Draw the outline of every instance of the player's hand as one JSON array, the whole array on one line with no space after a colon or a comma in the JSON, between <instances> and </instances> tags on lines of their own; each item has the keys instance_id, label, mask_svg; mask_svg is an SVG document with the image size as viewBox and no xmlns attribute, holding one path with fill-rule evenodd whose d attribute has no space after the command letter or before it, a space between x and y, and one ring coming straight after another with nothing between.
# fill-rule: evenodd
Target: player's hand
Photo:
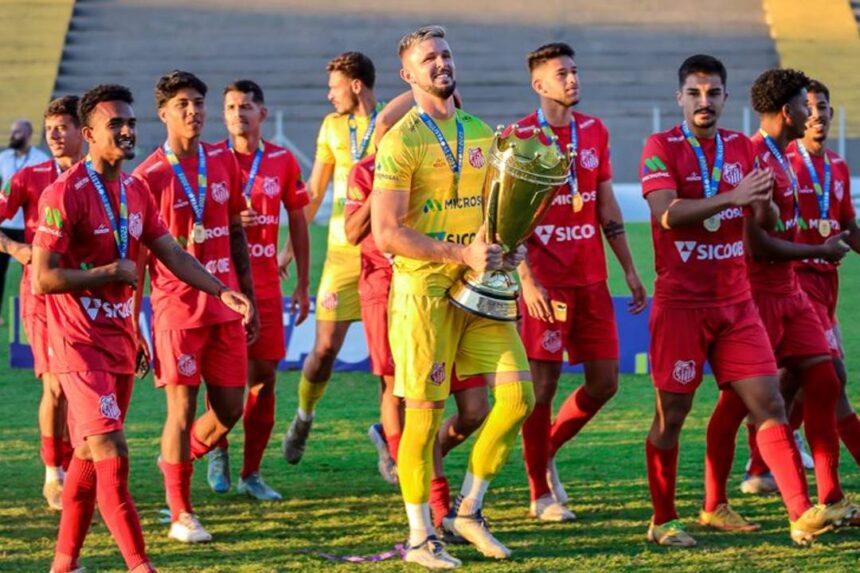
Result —
<instances>
[{"instance_id":1,"label":"player's hand","mask_svg":"<svg viewBox=\"0 0 860 573\"><path fill-rule=\"evenodd\" d=\"M483 223L476 234L475 239L463 249L463 260L466 265L472 269L478 272L497 270L502 269L503 259L503 254L501 246L494 243L487 243L485 239L486 230Z\"/></svg>"},{"instance_id":2,"label":"player's hand","mask_svg":"<svg viewBox=\"0 0 860 573\"><path fill-rule=\"evenodd\" d=\"M249 207L249 208L245 210L240 213L241 220L243 227L251 227L257 225L256 219L257 213L253 208Z\"/></svg>"},{"instance_id":3,"label":"player's hand","mask_svg":"<svg viewBox=\"0 0 860 573\"><path fill-rule=\"evenodd\" d=\"M219 298L223 304L243 317L243 325L248 325L254 317L255 313L255 309L247 296L240 292L227 288L220 293Z\"/></svg>"},{"instance_id":4,"label":"player's hand","mask_svg":"<svg viewBox=\"0 0 860 573\"><path fill-rule=\"evenodd\" d=\"M133 288L137 288L138 272L136 263L129 259L119 259L109 265L111 274L116 282L121 282L129 285Z\"/></svg>"},{"instance_id":5,"label":"player's hand","mask_svg":"<svg viewBox=\"0 0 860 573\"><path fill-rule=\"evenodd\" d=\"M290 312L294 313L298 311L298 317L296 320L295 325L301 325L309 315L310 302L309 295L309 289L307 285L303 286L297 286L291 295Z\"/></svg>"},{"instance_id":6,"label":"player's hand","mask_svg":"<svg viewBox=\"0 0 860 573\"><path fill-rule=\"evenodd\" d=\"M11 254L20 264L25 266L30 264L32 255L32 249L31 245L24 243L18 243Z\"/></svg>"},{"instance_id":7,"label":"player's hand","mask_svg":"<svg viewBox=\"0 0 860 573\"><path fill-rule=\"evenodd\" d=\"M843 259L850 250L850 247L843 241L849 236L850 232L848 231L842 231L842 232L827 239L822 245L823 250L822 257L826 260L833 263L838 262Z\"/></svg>"},{"instance_id":8,"label":"player's hand","mask_svg":"<svg viewBox=\"0 0 860 573\"><path fill-rule=\"evenodd\" d=\"M294 253L291 241L288 241L285 248L278 252L277 260L280 278L286 280L290 277L289 266L294 257Z\"/></svg>"},{"instance_id":9,"label":"player's hand","mask_svg":"<svg viewBox=\"0 0 860 573\"><path fill-rule=\"evenodd\" d=\"M517 248L503 256L503 264L502 268L507 271L513 271L526 259L527 249L525 245L519 245Z\"/></svg>"},{"instance_id":10,"label":"player's hand","mask_svg":"<svg viewBox=\"0 0 860 573\"><path fill-rule=\"evenodd\" d=\"M634 315L641 313L647 306L647 293L645 288L642 284L638 275L634 270L624 276L633 299L628 303L628 311Z\"/></svg>"},{"instance_id":11,"label":"player's hand","mask_svg":"<svg viewBox=\"0 0 860 573\"><path fill-rule=\"evenodd\" d=\"M773 185L773 174L771 170L755 169L745 176L734 190L730 192L732 204L741 207L751 205L752 203L770 201Z\"/></svg>"},{"instance_id":12,"label":"player's hand","mask_svg":"<svg viewBox=\"0 0 860 573\"><path fill-rule=\"evenodd\" d=\"M554 322L554 315L552 309L550 300L547 292L543 287L533 280L524 280L522 283L523 295L529 315L536 319L552 323Z\"/></svg>"}]
</instances>

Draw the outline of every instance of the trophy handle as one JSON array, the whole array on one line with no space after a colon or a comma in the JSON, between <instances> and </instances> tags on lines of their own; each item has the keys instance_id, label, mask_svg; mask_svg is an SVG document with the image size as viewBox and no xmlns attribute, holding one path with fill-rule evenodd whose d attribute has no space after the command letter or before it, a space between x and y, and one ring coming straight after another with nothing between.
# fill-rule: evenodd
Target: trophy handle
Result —
<instances>
[{"instance_id":1,"label":"trophy handle","mask_svg":"<svg viewBox=\"0 0 860 573\"><path fill-rule=\"evenodd\" d=\"M486 225L486 235L485 239L487 243L491 243L495 242L497 227L497 222L498 199L500 186L500 182L497 180L492 182L492 186L490 192L487 198Z\"/></svg>"}]
</instances>

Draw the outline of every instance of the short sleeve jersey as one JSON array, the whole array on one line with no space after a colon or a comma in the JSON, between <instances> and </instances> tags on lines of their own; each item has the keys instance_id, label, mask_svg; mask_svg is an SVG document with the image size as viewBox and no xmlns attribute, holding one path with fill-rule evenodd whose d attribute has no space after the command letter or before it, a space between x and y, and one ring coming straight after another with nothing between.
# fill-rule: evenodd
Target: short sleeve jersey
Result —
<instances>
[{"instance_id":1,"label":"short sleeve jersey","mask_svg":"<svg viewBox=\"0 0 860 573\"><path fill-rule=\"evenodd\" d=\"M203 224L205 228L205 240L198 244L191 237L194 215L191 205L162 148L158 149L134 170L134 175L146 183L172 236L210 272L230 288L238 289L238 282L231 255L229 224L230 216L239 214L246 208L239 166L233 154L218 146L202 143L205 155L208 186L204 206ZM151 299L154 317L153 326L155 331L187 329L217 324L240 319L239 315L227 307L219 300L182 282L161 261L153 260L150 265L151 283ZM195 194L198 192L198 157L196 153L180 159L180 165Z\"/></svg>"},{"instance_id":2,"label":"short sleeve jersey","mask_svg":"<svg viewBox=\"0 0 860 573\"><path fill-rule=\"evenodd\" d=\"M456 121L462 122L464 138L463 160L459 185L455 187L455 176L436 137L420 118L417 108L413 108L384 136L376 156L374 189L409 193L408 211L405 218L405 225L433 239L465 245L471 243L482 222L482 190L493 132L482 120L461 110L456 110L456 117L435 121L455 158L458 154ZM415 294L441 297L465 269L461 265L441 263L396 256L393 282L401 289Z\"/></svg>"},{"instance_id":3,"label":"short sleeve jersey","mask_svg":"<svg viewBox=\"0 0 860 573\"><path fill-rule=\"evenodd\" d=\"M605 255L598 214L598 184L612 179L608 130L598 118L575 112L573 116L577 131L577 155L575 162L578 189L582 196L584 206L580 212L574 212L570 186L566 185L559 189L551 206L527 242L529 262L532 272L540 284L547 287L564 288L584 286L607 280L607 273ZM563 150L572 142L570 124L551 128ZM519 126L540 127L536 111L517 122Z\"/></svg>"},{"instance_id":4,"label":"short sleeve jersey","mask_svg":"<svg viewBox=\"0 0 860 573\"><path fill-rule=\"evenodd\" d=\"M134 373L137 335L133 328L133 289L125 283L113 282L98 287L46 296L51 368L54 373L76 372L93 370L127 374ZM91 182L83 163L78 163L61 176L42 194L39 204L40 219L33 241L34 245L61 255L60 267L70 269L89 269L109 264L117 260L119 253L110 219L96 189ZM143 183L126 174L120 174L126 191L128 215L128 258L136 261L141 244L146 245L169 233L159 215L153 199ZM120 181L103 181L115 218L119 212Z\"/></svg>"},{"instance_id":5,"label":"short sleeve jersey","mask_svg":"<svg viewBox=\"0 0 860 573\"><path fill-rule=\"evenodd\" d=\"M291 151L267 142L264 145L263 155L250 192L250 203L257 215L256 224L245 228L251 264L255 295L258 299L275 298L281 296L280 279L277 262L278 240L281 205L289 212L304 208L309 202L299 166ZM240 167L243 193L247 185L255 154L243 154L233 151ZM218 146L231 153L225 141ZM246 204L249 198L245 195Z\"/></svg>"},{"instance_id":6,"label":"short sleeve jersey","mask_svg":"<svg viewBox=\"0 0 860 573\"><path fill-rule=\"evenodd\" d=\"M744 209L732 207L719 213L720 225L716 232L707 231L703 223L666 229L652 217L651 225L656 269L655 300L666 307L688 308L729 305L749 299L751 295L745 260L743 229ZM705 199L700 166L694 151L678 125L667 131L651 135L646 142L640 163L640 178L644 197L658 190L673 190L679 199ZM755 167L755 155L750 140L741 133L720 129L719 133L724 144L724 162L718 192L732 191ZM699 139L710 171L714 163L716 152L716 139Z\"/></svg>"}]
</instances>

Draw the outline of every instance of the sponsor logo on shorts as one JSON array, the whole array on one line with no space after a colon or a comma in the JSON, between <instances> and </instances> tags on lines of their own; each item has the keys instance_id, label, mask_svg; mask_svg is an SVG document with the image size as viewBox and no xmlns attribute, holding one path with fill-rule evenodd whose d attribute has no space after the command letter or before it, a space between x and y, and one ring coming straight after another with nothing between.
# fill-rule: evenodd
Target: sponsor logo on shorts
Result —
<instances>
[{"instance_id":1,"label":"sponsor logo on shorts","mask_svg":"<svg viewBox=\"0 0 860 573\"><path fill-rule=\"evenodd\" d=\"M91 320L95 321L102 312L105 318L110 319L127 319L132 316L133 308L133 296L122 302L112 302L97 298L82 296L79 300L82 307Z\"/></svg>"},{"instance_id":2,"label":"sponsor logo on shorts","mask_svg":"<svg viewBox=\"0 0 860 573\"><path fill-rule=\"evenodd\" d=\"M276 253L275 245L270 243L266 245L256 243L249 245L249 253L252 258L271 258L275 257Z\"/></svg>"},{"instance_id":3,"label":"sponsor logo on shorts","mask_svg":"<svg viewBox=\"0 0 860 573\"><path fill-rule=\"evenodd\" d=\"M694 360L686 361L680 360L675 363L672 376L674 380L683 385L685 385L693 381L696 375L696 364Z\"/></svg>"},{"instance_id":4,"label":"sponsor logo on shorts","mask_svg":"<svg viewBox=\"0 0 860 573\"><path fill-rule=\"evenodd\" d=\"M469 148L468 153L468 159L469 163L473 168L477 169L481 169L485 164L485 158L482 150L479 146L478 148Z\"/></svg>"},{"instance_id":5,"label":"sponsor logo on shorts","mask_svg":"<svg viewBox=\"0 0 860 573\"><path fill-rule=\"evenodd\" d=\"M552 202L553 206L561 205L570 206L572 203L572 193L563 191L558 193L557 193ZM583 203L587 203L596 201L597 190L593 191L587 192L581 192L580 194L583 200Z\"/></svg>"},{"instance_id":6,"label":"sponsor logo on shorts","mask_svg":"<svg viewBox=\"0 0 860 573\"><path fill-rule=\"evenodd\" d=\"M730 243L714 244L700 244L695 241L675 241L674 243L682 261L686 263L689 259L695 255L694 260L700 261L715 260L724 260L744 256L744 250L743 241L738 241Z\"/></svg>"},{"instance_id":7,"label":"sponsor logo on shorts","mask_svg":"<svg viewBox=\"0 0 860 573\"><path fill-rule=\"evenodd\" d=\"M226 182L222 181L212 183L210 188L212 197L217 203L222 204L226 203L229 198L229 188Z\"/></svg>"},{"instance_id":8,"label":"sponsor logo on shorts","mask_svg":"<svg viewBox=\"0 0 860 573\"><path fill-rule=\"evenodd\" d=\"M561 332L558 330L548 330L543 333L542 342L542 346L547 352L556 353L561 350L562 346Z\"/></svg>"},{"instance_id":9,"label":"sponsor logo on shorts","mask_svg":"<svg viewBox=\"0 0 860 573\"><path fill-rule=\"evenodd\" d=\"M324 309L332 311L336 309L339 303L338 293L323 293L321 297L320 304Z\"/></svg>"},{"instance_id":10,"label":"sponsor logo on shorts","mask_svg":"<svg viewBox=\"0 0 860 573\"><path fill-rule=\"evenodd\" d=\"M222 273L229 273L230 269L230 258L223 258L215 259L205 262L204 266L210 274Z\"/></svg>"},{"instance_id":11,"label":"sponsor logo on shorts","mask_svg":"<svg viewBox=\"0 0 860 573\"><path fill-rule=\"evenodd\" d=\"M838 201L842 201L845 193L844 182L840 180L834 182L834 194L837 200Z\"/></svg>"},{"instance_id":12,"label":"sponsor logo on shorts","mask_svg":"<svg viewBox=\"0 0 860 573\"><path fill-rule=\"evenodd\" d=\"M445 381L446 377L445 366L445 362L434 362L431 368L429 376L429 381L434 384L441 385Z\"/></svg>"},{"instance_id":13,"label":"sponsor logo on shorts","mask_svg":"<svg viewBox=\"0 0 860 573\"><path fill-rule=\"evenodd\" d=\"M142 214L139 212L134 212L129 215L128 225L129 233L136 239L140 239L143 229Z\"/></svg>"},{"instance_id":14,"label":"sponsor logo on shorts","mask_svg":"<svg viewBox=\"0 0 860 573\"><path fill-rule=\"evenodd\" d=\"M99 397L99 409L102 416L109 419L115 420L119 420L122 414L117 401L116 395L113 393Z\"/></svg>"},{"instance_id":15,"label":"sponsor logo on shorts","mask_svg":"<svg viewBox=\"0 0 860 573\"><path fill-rule=\"evenodd\" d=\"M279 196L281 187L279 179L277 176L271 177L263 177L263 193L270 198L274 198Z\"/></svg>"},{"instance_id":16,"label":"sponsor logo on shorts","mask_svg":"<svg viewBox=\"0 0 860 573\"><path fill-rule=\"evenodd\" d=\"M195 356L188 354L181 354L177 359L177 369L180 374L187 377L195 375L197 372L197 362Z\"/></svg>"},{"instance_id":17,"label":"sponsor logo on shorts","mask_svg":"<svg viewBox=\"0 0 860 573\"><path fill-rule=\"evenodd\" d=\"M599 165L599 158L595 148L588 148L580 150L579 155L580 159L579 163L582 168L592 171L596 169Z\"/></svg>"},{"instance_id":18,"label":"sponsor logo on shorts","mask_svg":"<svg viewBox=\"0 0 860 573\"><path fill-rule=\"evenodd\" d=\"M731 163L728 163L724 165L722 173L722 179L733 186L737 186L743 178L743 171L740 163L735 162Z\"/></svg>"},{"instance_id":19,"label":"sponsor logo on shorts","mask_svg":"<svg viewBox=\"0 0 860 573\"><path fill-rule=\"evenodd\" d=\"M542 243L546 245L552 240L559 242L565 242L591 239L596 236L597 231L595 226L591 224L586 224L582 225L563 226L547 225L539 225L535 230L535 234Z\"/></svg>"}]
</instances>

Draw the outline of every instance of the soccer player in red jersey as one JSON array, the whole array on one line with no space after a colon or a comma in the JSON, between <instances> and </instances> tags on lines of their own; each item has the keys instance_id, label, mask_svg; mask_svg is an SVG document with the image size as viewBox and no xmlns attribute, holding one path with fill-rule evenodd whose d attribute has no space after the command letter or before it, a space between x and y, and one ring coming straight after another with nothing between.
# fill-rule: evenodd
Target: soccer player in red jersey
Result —
<instances>
[{"instance_id":1,"label":"soccer player in red jersey","mask_svg":"<svg viewBox=\"0 0 860 573\"><path fill-rule=\"evenodd\" d=\"M260 336L248 349L248 389L243 418L245 434L244 456L238 491L260 500L279 500L283 497L263 481L260 475L260 463L275 423L275 389L277 367L285 352L283 308L278 261L278 240L281 204L286 209L291 242L297 269L297 285L291 297L291 307L298 310L297 325L305 320L309 311L309 240L304 208L309 202L298 163L291 152L261 139L261 126L267 115L262 87L250 80L238 80L224 89L224 118L230 138L221 144L222 148L235 154L242 172L243 191L247 205L242 217L248 242L253 280L261 326ZM226 436L209 454L208 480L211 488L218 493L226 492L231 487Z\"/></svg>"},{"instance_id":2,"label":"soccer player in red jersey","mask_svg":"<svg viewBox=\"0 0 860 573\"><path fill-rule=\"evenodd\" d=\"M210 297L183 284L157 259L150 264L156 384L165 390L168 411L162 436L160 465L164 478L171 518L170 538L189 543L212 540L191 510L190 491L193 461L206 455L242 416L247 375L247 345L255 341L260 325L254 309L245 326L235 313ZM249 300L254 300L249 254L240 214L248 208L242 192L242 175L234 155L224 148L199 141L205 118L206 85L190 72L174 71L160 78L155 90L159 116L167 128L167 142L140 164L133 174L147 184L173 237L213 274L231 288L239 288ZM195 421L197 398L201 378L206 381L210 409Z\"/></svg>"},{"instance_id":3,"label":"soccer player in red jersey","mask_svg":"<svg viewBox=\"0 0 860 573\"><path fill-rule=\"evenodd\" d=\"M634 315L645 310L647 295L638 276L625 235L622 214L613 192L608 130L599 119L573 110L581 95L574 50L564 42L545 44L527 55L532 85L540 100L539 110L516 122L521 127L542 129L564 149L571 144L576 152L569 179L569 185L559 190L551 207L527 242L528 257L518 268L523 288L521 334L529 359L535 389L536 407L523 426L523 450L531 497L530 516L549 521L566 521L576 518L567 506L568 498L555 469L554 457L562 445L574 437L618 390L619 343L612 300L608 288L602 231L622 268L633 298L628 307ZM584 383L567 398L553 423L550 416L566 349L571 364L584 364Z\"/></svg>"},{"instance_id":4,"label":"soccer player in red jersey","mask_svg":"<svg viewBox=\"0 0 860 573\"><path fill-rule=\"evenodd\" d=\"M58 379L51 371L49 362L46 301L44 296L32 293L30 264L32 240L39 222L38 200L43 191L63 172L79 161L83 155L83 139L77 114L78 96L67 95L56 99L50 103L44 114L46 139L53 159L22 169L9 180L0 194L0 220L11 218L22 207L25 215L25 243L18 243L10 239L0 231L0 251L12 255L24 266L20 289L21 318L33 353L35 376L42 379L42 395L39 408L39 424L41 436L41 457L45 467L44 495L50 508L60 511L64 470L68 468L72 452L71 444L68 440L66 418L67 404Z\"/></svg>"},{"instance_id":5,"label":"soccer player in red jersey","mask_svg":"<svg viewBox=\"0 0 860 573\"><path fill-rule=\"evenodd\" d=\"M841 241L848 232L832 235L819 245L804 244L795 241L799 229L808 226L799 211L800 188L795 172L785 154L788 143L804 135L809 114L806 89L809 79L801 72L789 69L772 69L761 74L753 84L751 92L752 107L761 115L761 127L752 139L760 165L771 171L774 177L772 195L779 212L776 224L767 229L746 221L746 242L748 249L749 276L753 295L779 366L790 370L792 385L781 388L788 405L799 388L804 389L803 414L807 437L815 464L819 506L833 526L838 526L860 513L860 508L847 500L840 487L838 471L839 441L836 423L836 406L840 392L840 382L832 361L824 330L814 308L800 287L794 268L794 261L811 258L838 262L850 248ZM710 503L726 503L724 472L730 467L735 436L734 422L740 424L745 413L745 406L738 398L723 393L715 410L708 431L708 465L706 469L706 513ZM762 447L762 434L773 431L758 426L756 441L765 463L771 469L792 513L792 506L778 475L786 467L769 461ZM829 231L823 224L818 229Z\"/></svg>"},{"instance_id":6,"label":"soccer player in red jersey","mask_svg":"<svg viewBox=\"0 0 860 573\"><path fill-rule=\"evenodd\" d=\"M803 543L828 528L832 521L832 513L812 505L795 442L788 425L778 383L776 362L762 321L755 309L745 260L744 227L772 225L776 217L771 204L773 173L756 167L754 147L743 134L716 128L726 100L726 70L722 63L709 55L694 55L680 66L677 100L684 113L684 123L647 139L640 166L643 192L652 213L652 230L657 276L649 324L651 339L650 358L656 394L656 413L646 441L647 474L654 512L648 532L648 539L661 545L690 546L697 544L680 523L674 502L680 432L708 360L721 391L719 400L744 405L740 418L722 422L735 432L722 448L734 450L734 436L747 410L758 428L757 444L772 468L789 512L792 539ZM731 465L731 456L706 459L710 482L724 484ZM729 509L726 502L710 507L710 497L704 508L711 526ZM713 443L711 431L718 426L716 414L709 428L709 445Z\"/></svg>"},{"instance_id":7,"label":"soccer player in red jersey","mask_svg":"<svg viewBox=\"0 0 860 573\"><path fill-rule=\"evenodd\" d=\"M147 557L137 511L128 489L129 463L123 423L130 401L138 337L133 314L134 289L138 286L137 256L144 246L184 283L221 300L217 303L248 318L252 310L249 300L214 277L173 241L146 186L121 171L123 161L134 157L136 123L129 89L115 85L100 85L82 95L79 110L82 132L91 152L87 159L72 166L44 192L39 202L40 222L33 240L32 282L34 294L47 294L48 329L52 371L57 374L68 401L68 425L75 451L63 489L63 507L52 573L83 571L77 560L90 525L96 502L107 526L120 549L128 569L134 573L156 571Z\"/></svg>"}]
</instances>

